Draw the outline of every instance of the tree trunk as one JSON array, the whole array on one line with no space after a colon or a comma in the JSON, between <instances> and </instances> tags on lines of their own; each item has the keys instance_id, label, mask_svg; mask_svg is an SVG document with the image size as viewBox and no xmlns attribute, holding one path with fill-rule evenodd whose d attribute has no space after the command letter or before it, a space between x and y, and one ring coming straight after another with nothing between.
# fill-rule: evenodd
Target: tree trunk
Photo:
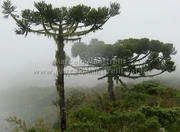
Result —
<instances>
[{"instance_id":1,"label":"tree trunk","mask_svg":"<svg viewBox=\"0 0 180 132\"><path fill-rule=\"evenodd\" d=\"M66 109L65 98L64 81L64 71L65 59L64 42L63 37L59 36L57 40L57 44L56 59L57 73L56 86L59 97L59 101L60 113L60 124L61 132L64 132L66 129Z\"/></svg>"},{"instance_id":2,"label":"tree trunk","mask_svg":"<svg viewBox=\"0 0 180 132\"><path fill-rule=\"evenodd\" d=\"M111 75L109 75L108 78L108 88L109 98L111 102L115 101L115 98L113 86L113 79Z\"/></svg>"}]
</instances>

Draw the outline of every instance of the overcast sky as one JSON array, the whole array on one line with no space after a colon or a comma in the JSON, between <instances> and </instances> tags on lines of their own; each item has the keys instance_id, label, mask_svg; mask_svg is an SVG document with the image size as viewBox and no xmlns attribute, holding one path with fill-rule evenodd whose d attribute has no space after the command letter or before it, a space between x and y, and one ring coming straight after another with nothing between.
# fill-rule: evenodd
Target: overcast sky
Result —
<instances>
[{"instance_id":1,"label":"overcast sky","mask_svg":"<svg viewBox=\"0 0 180 132\"><path fill-rule=\"evenodd\" d=\"M180 11L180 0L117 0L121 6L121 14L115 17L110 19L105 25L102 30L95 33L91 33L83 37L82 41L88 42L91 38L98 38L108 43L113 43L119 39L132 38L139 38L146 37L152 39L157 39L163 42L173 43L178 51L180 51ZM25 71L27 76L32 75L35 70L43 69L52 68L52 61L54 60L55 50L55 44L53 40L49 39L42 36L38 36L31 34L27 37L15 35L14 30L16 26L14 21L11 19L4 19L2 13L0 14L0 61L1 59L0 68L0 88L8 86L18 80L20 81L24 79L23 75ZM114 2L109 0L44 0L51 3L55 6L70 6L82 3L88 5L95 7L102 6L109 6L110 2ZM18 12L22 9L29 8L33 9L33 4L35 0L11 0L18 8ZM178 53L175 58L177 62L180 58L180 54ZM69 54L70 52L69 46L66 46L66 50ZM1 0L0 5L2 5L2 0ZM28 81L31 81L30 77ZM2 12L2 9L0 11Z\"/></svg>"}]
</instances>

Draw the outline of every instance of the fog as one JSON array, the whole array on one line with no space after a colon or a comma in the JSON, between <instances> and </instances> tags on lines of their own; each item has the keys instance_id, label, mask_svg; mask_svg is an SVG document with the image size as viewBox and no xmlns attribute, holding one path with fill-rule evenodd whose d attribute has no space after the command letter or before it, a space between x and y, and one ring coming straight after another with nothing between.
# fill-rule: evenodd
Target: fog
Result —
<instances>
[{"instance_id":1,"label":"fog","mask_svg":"<svg viewBox=\"0 0 180 132\"><path fill-rule=\"evenodd\" d=\"M169 1L157 0L148 1L138 0L131 1L129 0L120 0L118 1L121 5L121 14L113 18L104 26L103 30L92 33L88 35L83 37L82 41L88 42L91 38L97 38L106 42L107 43L114 43L119 39L123 39L132 37L135 38L139 38L146 37L152 39L157 39L164 42L173 43L179 52L180 46L178 44L180 41L179 36L180 32L179 28L180 18L180 8L176 5L180 5L180 1L176 0ZM38 70L48 70L54 69L52 65L54 58L56 46L53 40L42 36L37 36L33 34L29 34L27 37L15 35L14 30L16 26L14 21L11 19L4 19L2 12L0 15L1 42L0 43L1 48L0 49L1 57L0 55L1 65L0 71L1 73L0 89L1 89L13 86L16 82L20 83L27 82L36 81L39 77L34 76L34 72ZM100 1L93 2L89 0L85 1L81 0L71 1L54 1L47 1L52 3L57 6L70 6L75 5L81 3L95 7L100 6L108 6L110 2L108 0ZM18 8L18 12L22 9L29 8L33 8L34 1L30 0L25 2L18 0L11 0ZM70 48L72 44L68 43L66 47L66 51L70 56ZM180 57L179 53L175 57L178 66L178 58ZM47 75L43 77L47 79ZM67 80L71 78L68 76ZM53 85L52 81L49 82ZM2 6L2 0L0 3ZM78 78L76 81L80 80Z\"/></svg>"},{"instance_id":2,"label":"fog","mask_svg":"<svg viewBox=\"0 0 180 132\"><path fill-rule=\"evenodd\" d=\"M13 32L16 27L15 22L10 18L5 20L2 13L0 13L0 61L0 91L2 96L4 92L18 87L25 88L30 88L35 86L40 87L54 87L55 79L55 74L50 74L51 75L46 74L36 75L35 72L38 71L52 71L55 73L55 68L52 64L55 54L56 47L53 39L48 39L42 36L37 36L33 34L30 34L26 37L22 36L18 36ZM152 0L148 1L142 0L111 0L111 2L115 1L121 3L121 14L111 19L104 25L103 30L98 31L94 33L91 33L83 37L82 40L87 43L93 38L97 38L106 42L107 43L113 43L120 39L133 38L141 38L145 37L147 38L160 40L160 41L169 43L173 43L178 52L174 58L175 62L176 60L177 69L179 69L180 59L179 61L180 55L180 36L179 38L180 30L180 0ZM78 76L66 77L65 86L68 87L77 87L88 86L90 87L103 82L107 80L97 81L98 75L92 75L90 76ZM110 0L98 0L94 1L90 0L76 0L72 1L62 0L44 0L50 2L54 5L59 6L70 6L75 5L80 3L88 5L95 7L102 6L107 6L110 4ZM35 0L30 0L26 1L20 0L11 0L18 8L18 12L22 9L29 8L33 9L33 4ZM71 56L70 49L73 43L67 43L65 49L67 54ZM0 105L0 116L5 114L1 107L8 104ZM175 71L174 73L165 75L168 76L173 76L180 77ZM2 5L3 0L1 0L0 5ZM2 99L0 103L3 103ZM0 12L2 12L1 8Z\"/></svg>"}]
</instances>

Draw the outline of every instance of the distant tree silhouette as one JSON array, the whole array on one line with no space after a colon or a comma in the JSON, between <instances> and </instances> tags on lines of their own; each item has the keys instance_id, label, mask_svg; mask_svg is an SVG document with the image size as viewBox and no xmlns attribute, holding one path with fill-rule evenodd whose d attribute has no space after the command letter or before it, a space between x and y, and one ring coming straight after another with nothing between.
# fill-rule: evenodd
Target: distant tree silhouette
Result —
<instances>
[{"instance_id":1,"label":"distant tree silhouette","mask_svg":"<svg viewBox=\"0 0 180 132\"><path fill-rule=\"evenodd\" d=\"M79 56L83 63L88 65L80 67L76 66L75 68L81 72L78 74L86 74L103 70L107 71L105 75L98 79L108 78L108 89L110 101L114 101L115 99L113 87L113 80L120 82L125 88L126 86L121 79L123 77L133 79L144 77L153 77L161 74L165 72L171 72L175 70L175 63L172 61L171 56L176 54L175 47L174 49L173 44L168 43L164 43L157 40L150 40L146 38L139 39L135 39L129 38L131 39L120 40L113 44L105 44L104 42L97 39L92 39L89 45L81 42L74 44L72 48L72 55L75 57Z\"/></svg>"}]
</instances>

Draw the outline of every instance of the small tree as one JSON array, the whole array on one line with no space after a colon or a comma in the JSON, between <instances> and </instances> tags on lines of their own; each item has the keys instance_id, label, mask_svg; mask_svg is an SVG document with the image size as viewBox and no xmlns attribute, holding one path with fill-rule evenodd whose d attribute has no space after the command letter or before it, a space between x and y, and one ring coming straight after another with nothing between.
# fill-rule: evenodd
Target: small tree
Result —
<instances>
[{"instance_id":1,"label":"small tree","mask_svg":"<svg viewBox=\"0 0 180 132\"><path fill-rule=\"evenodd\" d=\"M75 57L79 56L82 61L89 66L77 67L81 72L81 74L91 73L92 72L96 72L100 70L105 70L106 74L98 79L108 78L108 89L110 101L114 101L115 99L113 87L113 80L119 81L125 88L126 86L120 78L123 77L133 79L144 77L153 77L161 74L165 72L171 72L175 70L175 66L173 61L171 59L171 55L176 54L175 47L174 49L173 44L163 43L157 40L150 40L146 38L141 39L130 39L120 40L114 44L106 44L102 41L95 39L91 40L90 44L86 46L86 44L81 42L79 43L75 43L72 48L72 55ZM93 66L93 69L86 69ZM148 73L151 72L151 74Z\"/></svg>"},{"instance_id":2,"label":"small tree","mask_svg":"<svg viewBox=\"0 0 180 132\"><path fill-rule=\"evenodd\" d=\"M53 38L55 41L57 46L56 57L57 75L56 86L60 99L59 104L60 108L61 130L63 132L66 128L66 109L65 105L64 84L64 66L65 58L64 45L64 41L73 41L80 40L82 36L87 34L91 32L102 29L102 27L110 18L115 16L119 14L119 10L120 6L116 3L111 3L110 8L104 7L100 7L96 9L83 5L79 5L68 8L66 7L54 8L51 4L47 4L43 1L34 3L36 10L32 10L28 9L22 10L21 15L16 15L15 12L16 7L12 5L11 1L8 0L3 3L2 9L6 19L10 16L14 19L18 27L19 28L15 30L16 34L28 36L28 33L33 33Z\"/></svg>"}]
</instances>

